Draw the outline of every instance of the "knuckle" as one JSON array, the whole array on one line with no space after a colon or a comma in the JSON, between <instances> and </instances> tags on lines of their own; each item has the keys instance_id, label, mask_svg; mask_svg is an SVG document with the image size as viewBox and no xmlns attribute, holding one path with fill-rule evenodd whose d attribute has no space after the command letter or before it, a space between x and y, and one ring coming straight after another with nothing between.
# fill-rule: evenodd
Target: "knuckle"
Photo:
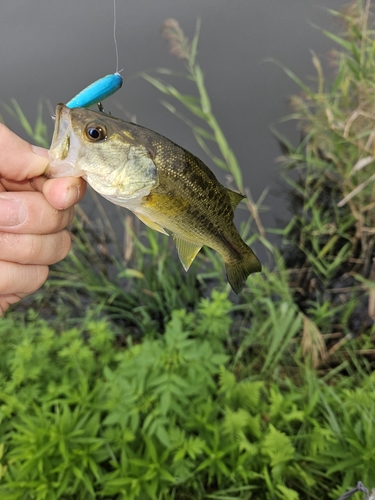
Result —
<instances>
[{"instance_id":1,"label":"knuckle","mask_svg":"<svg viewBox=\"0 0 375 500\"><path fill-rule=\"evenodd\" d=\"M44 284L48 277L49 273L49 268L48 266L44 266L38 265L40 266L32 266L36 268L37 276L36 274L35 284L33 285L33 289L31 293L35 291L41 287Z\"/></svg>"},{"instance_id":2,"label":"knuckle","mask_svg":"<svg viewBox=\"0 0 375 500\"><path fill-rule=\"evenodd\" d=\"M68 254L70 252L71 246L71 237L68 231L63 231L64 245L63 257L61 258L65 258Z\"/></svg>"},{"instance_id":3,"label":"knuckle","mask_svg":"<svg viewBox=\"0 0 375 500\"><path fill-rule=\"evenodd\" d=\"M51 263L55 263L65 258L68 254L70 250L71 246L71 239L68 231L64 230L59 233L55 235L57 237L54 243L54 252L52 260L51 258Z\"/></svg>"},{"instance_id":4,"label":"knuckle","mask_svg":"<svg viewBox=\"0 0 375 500\"><path fill-rule=\"evenodd\" d=\"M5 294L10 289L12 282L12 270L11 266L9 266L7 262L1 262L0 260L0 294Z\"/></svg>"}]
</instances>

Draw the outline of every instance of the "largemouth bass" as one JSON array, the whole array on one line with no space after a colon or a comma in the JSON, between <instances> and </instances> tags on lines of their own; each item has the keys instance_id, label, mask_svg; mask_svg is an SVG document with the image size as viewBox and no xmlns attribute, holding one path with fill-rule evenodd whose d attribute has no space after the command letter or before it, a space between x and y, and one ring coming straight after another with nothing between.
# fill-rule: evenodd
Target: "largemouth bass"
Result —
<instances>
[{"instance_id":1,"label":"largemouth bass","mask_svg":"<svg viewBox=\"0 0 375 500\"><path fill-rule=\"evenodd\" d=\"M161 135L141 126L121 120L110 115L81 108L70 109L60 103L56 109L55 129L49 153L50 161L46 174L50 177L83 176L94 190L110 201L131 210L140 220L153 229L165 234L172 233L176 243L179 257L184 268L188 270L202 246L206 245L220 253L224 261L228 281L236 294L240 293L249 274L261 271L261 264L253 252L241 238L233 222L235 208L244 197L240 194L230 190L221 185L209 168L197 157Z\"/></svg>"}]
</instances>

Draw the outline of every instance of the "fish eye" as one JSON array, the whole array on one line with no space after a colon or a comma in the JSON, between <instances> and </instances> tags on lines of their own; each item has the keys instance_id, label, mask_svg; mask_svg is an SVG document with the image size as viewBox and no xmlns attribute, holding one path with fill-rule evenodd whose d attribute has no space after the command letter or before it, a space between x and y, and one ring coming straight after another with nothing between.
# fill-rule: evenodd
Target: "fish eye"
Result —
<instances>
[{"instance_id":1,"label":"fish eye","mask_svg":"<svg viewBox=\"0 0 375 500\"><path fill-rule=\"evenodd\" d=\"M88 124L85 131L87 139L92 142L96 142L104 140L107 138L107 132L105 128L101 125L93 124Z\"/></svg>"}]
</instances>

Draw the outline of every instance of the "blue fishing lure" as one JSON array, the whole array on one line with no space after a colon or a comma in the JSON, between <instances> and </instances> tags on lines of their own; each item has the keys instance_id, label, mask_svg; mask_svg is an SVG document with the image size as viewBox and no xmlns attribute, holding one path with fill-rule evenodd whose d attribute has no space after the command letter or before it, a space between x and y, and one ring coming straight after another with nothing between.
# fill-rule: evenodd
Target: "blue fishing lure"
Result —
<instances>
[{"instance_id":1,"label":"blue fishing lure","mask_svg":"<svg viewBox=\"0 0 375 500\"><path fill-rule=\"evenodd\" d=\"M94 82L84 89L68 102L66 105L69 108L81 107L86 108L99 103L120 89L123 82L122 76L117 71L116 73L107 75L104 77Z\"/></svg>"}]
</instances>

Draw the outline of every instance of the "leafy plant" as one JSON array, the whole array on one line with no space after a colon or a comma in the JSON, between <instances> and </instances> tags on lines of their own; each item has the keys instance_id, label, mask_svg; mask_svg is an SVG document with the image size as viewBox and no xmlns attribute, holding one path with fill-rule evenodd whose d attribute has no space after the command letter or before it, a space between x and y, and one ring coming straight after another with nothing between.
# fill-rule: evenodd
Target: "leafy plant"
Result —
<instances>
[{"instance_id":1,"label":"leafy plant","mask_svg":"<svg viewBox=\"0 0 375 500\"><path fill-rule=\"evenodd\" d=\"M68 259L53 268L45 289L34 297L33 309L11 312L0 320L0 497L7 500L112 498L136 500L275 499L287 500L333 498L351 491L358 481L374 487L374 391L373 358L374 308L372 167L373 163L373 31L370 25L370 2L357 2L343 16L347 32L342 36L326 33L340 47L334 58L338 74L332 84L325 82L320 61L312 56L318 77L317 90L313 91L287 69L287 73L301 86L302 94L292 99L294 114L304 133L300 145L294 146L279 133L284 171L297 170L299 177L286 175L293 194L293 215L285 228L277 230L285 238L282 252L269 241L260 217L262 199L255 203L248 197L246 204L248 218L242 225L242 236L250 243L256 240L265 246L271 258L262 275L257 274L235 303L222 279L222 263L210 249L200 255L200 264L183 276L179 262L171 257L171 242L151 230L140 231L130 216L126 219L125 252L100 203L96 203L102 222L90 220L80 209L72 227L73 249ZM173 101L165 106L188 123L204 151L232 176L238 188L245 191L240 168L214 116L197 58L198 33L190 44L177 23L170 20L163 27L173 53L184 60L193 95L184 94L164 80L173 75L166 69L158 71L164 78L143 75ZM13 109L28 133L46 139L39 119L33 129L15 102ZM199 124L179 112L182 105Z\"/></svg>"},{"instance_id":2,"label":"leafy plant","mask_svg":"<svg viewBox=\"0 0 375 500\"><path fill-rule=\"evenodd\" d=\"M306 370L303 384L297 386L287 377L282 384L237 377L229 368L225 336L210 329L210 318L220 320L217 306L227 299L216 292L210 301L203 299L198 317L183 310L175 311L162 337L133 344L131 338L127 338L127 349L118 349L109 324L90 315L84 319L81 329L60 330L31 315L27 318L6 318L0 324L0 340L4 347L0 354L0 442L2 446L0 492L3 499L96 498L212 498L301 498L317 499L332 489L332 482L342 485L334 493L343 492L360 475L369 485L373 479L372 431L374 380L363 371L333 388L320 381L312 370Z\"/></svg>"}]
</instances>

